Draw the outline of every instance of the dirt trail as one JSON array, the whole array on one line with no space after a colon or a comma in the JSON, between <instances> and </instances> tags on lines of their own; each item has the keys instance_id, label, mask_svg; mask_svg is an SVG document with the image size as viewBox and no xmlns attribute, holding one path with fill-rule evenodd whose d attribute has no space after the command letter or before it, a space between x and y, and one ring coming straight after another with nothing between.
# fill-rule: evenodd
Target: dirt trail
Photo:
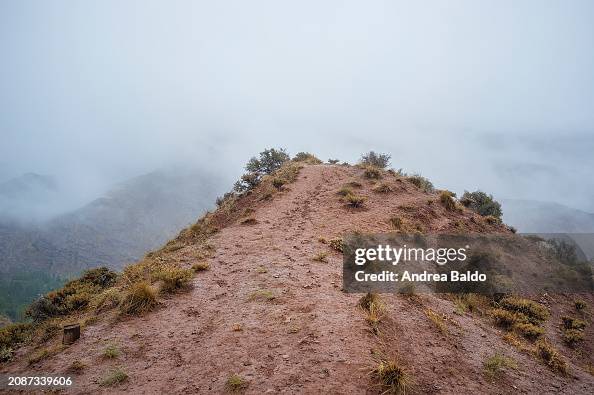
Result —
<instances>
[{"instance_id":1,"label":"dirt trail","mask_svg":"<svg viewBox=\"0 0 594 395\"><path fill-rule=\"evenodd\" d=\"M373 365L372 350L380 350L401 360L412 372L419 393L477 393L547 392L583 393L592 388L593 381L582 373L578 382L559 378L531 358L516 351L502 341L497 330L467 316L451 317L447 334L439 333L423 312L429 308L451 316L453 303L430 296L414 298L384 296L390 312L379 337L371 333L357 304L360 296L341 292L342 256L319 241L319 237L330 239L350 231L373 232L387 231L390 214L397 214L424 227L424 231L448 231L456 228L461 220L473 232L495 231L470 212L450 213L438 203L428 204L431 197L407 182L390 180L395 190L389 194L373 193L358 168L322 165L304 167L297 180L271 200L263 202L254 213L257 223L250 225L234 224L219 231L209 242L217 248L208 271L197 273L192 291L165 299L161 308L142 317L115 322L100 322L87 328L80 340L62 352L31 367L22 363L10 365L8 370L62 375L73 360L81 360L88 367L75 380L72 393L106 392L151 393L222 393L229 375L237 373L248 381L247 393L377 393L367 371ZM487 353L502 348L520 360L522 367L502 384L489 384L482 375L482 363ZM347 209L335 193L343 184L356 179L364 184L358 193L368 197L365 209ZM120 366L129 376L129 380L116 387L104 388L98 384L109 369ZM100 355L107 344L118 344L122 354L112 361ZM193 246L176 251L176 260L193 264ZM327 264L311 259L319 252L329 252Z\"/></svg>"}]
</instances>

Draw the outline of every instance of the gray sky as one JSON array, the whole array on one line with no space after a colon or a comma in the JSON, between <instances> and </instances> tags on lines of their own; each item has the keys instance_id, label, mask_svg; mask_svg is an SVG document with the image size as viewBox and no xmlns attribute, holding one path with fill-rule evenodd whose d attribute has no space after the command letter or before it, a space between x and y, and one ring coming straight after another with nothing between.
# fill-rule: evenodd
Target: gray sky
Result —
<instances>
[{"instance_id":1,"label":"gray sky","mask_svg":"<svg viewBox=\"0 0 594 395\"><path fill-rule=\"evenodd\" d=\"M306 149L321 156L353 161L370 149L393 153L393 167L424 174L438 186L458 191L480 188L503 198L524 198L553 201L594 212L594 200L594 2L590 1L275 1L7 1L0 2L0 181L27 171L53 175L75 187L82 197L92 196L111 183L164 166L184 164L220 168L222 173L235 178L248 158L268 146L284 146L292 153Z\"/></svg>"}]
</instances>

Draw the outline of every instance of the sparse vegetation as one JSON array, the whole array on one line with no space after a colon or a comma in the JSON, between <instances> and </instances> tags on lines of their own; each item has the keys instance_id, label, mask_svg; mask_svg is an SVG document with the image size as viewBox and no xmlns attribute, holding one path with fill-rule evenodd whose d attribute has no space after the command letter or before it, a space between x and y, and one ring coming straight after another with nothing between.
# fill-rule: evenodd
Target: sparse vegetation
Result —
<instances>
[{"instance_id":1,"label":"sparse vegetation","mask_svg":"<svg viewBox=\"0 0 594 395\"><path fill-rule=\"evenodd\" d=\"M203 262L198 262L192 265L192 269L196 272L205 271L209 269L209 263L205 261L201 261Z\"/></svg>"},{"instance_id":2,"label":"sparse vegetation","mask_svg":"<svg viewBox=\"0 0 594 395\"><path fill-rule=\"evenodd\" d=\"M372 188L373 192L380 193L388 193L393 191L392 187L388 184L384 183L380 183Z\"/></svg>"},{"instance_id":3,"label":"sparse vegetation","mask_svg":"<svg viewBox=\"0 0 594 395\"><path fill-rule=\"evenodd\" d=\"M368 166L370 165L364 167L364 174L363 172L364 177L368 179L377 180L382 178L381 171L379 168L372 166Z\"/></svg>"},{"instance_id":4,"label":"sparse vegetation","mask_svg":"<svg viewBox=\"0 0 594 395\"><path fill-rule=\"evenodd\" d=\"M273 292L269 290L261 289L260 290L256 290L254 291L250 294L248 299L251 301L271 301L275 299L275 296Z\"/></svg>"},{"instance_id":5,"label":"sparse vegetation","mask_svg":"<svg viewBox=\"0 0 594 395\"><path fill-rule=\"evenodd\" d=\"M14 353L12 348L3 346L0 346L0 363L9 362L12 358Z\"/></svg>"},{"instance_id":6,"label":"sparse vegetation","mask_svg":"<svg viewBox=\"0 0 594 395\"><path fill-rule=\"evenodd\" d=\"M501 220L502 213L501 206L499 202L495 201L492 195L488 195L484 192L480 191L471 192L465 191L460 201L464 206L469 208L482 216L491 216Z\"/></svg>"},{"instance_id":7,"label":"sparse vegetation","mask_svg":"<svg viewBox=\"0 0 594 395\"><path fill-rule=\"evenodd\" d=\"M294 161L299 162L305 162L305 163L314 165L324 163L314 155L310 153L304 152L298 152L293 159Z\"/></svg>"},{"instance_id":8,"label":"sparse vegetation","mask_svg":"<svg viewBox=\"0 0 594 395\"><path fill-rule=\"evenodd\" d=\"M361 188L363 186L359 181L353 180L345 184L345 186L353 188Z\"/></svg>"},{"instance_id":9,"label":"sparse vegetation","mask_svg":"<svg viewBox=\"0 0 594 395\"><path fill-rule=\"evenodd\" d=\"M514 330L527 339L532 340L536 340L545 333L544 329L540 327L530 323L518 323L514 325Z\"/></svg>"},{"instance_id":10,"label":"sparse vegetation","mask_svg":"<svg viewBox=\"0 0 594 395\"><path fill-rule=\"evenodd\" d=\"M232 374L227 380L225 385L225 389L230 392L237 392L242 390L246 388L247 386L247 382L242 377L237 374Z\"/></svg>"},{"instance_id":11,"label":"sparse vegetation","mask_svg":"<svg viewBox=\"0 0 594 395\"><path fill-rule=\"evenodd\" d=\"M160 291L164 293L173 293L182 290L187 290L190 286L190 282L193 276L194 272L192 269L184 269L173 267L164 267L154 274L154 279L160 281L161 283Z\"/></svg>"},{"instance_id":12,"label":"sparse vegetation","mask_svg":"<svg viewBox=\"0 0 594 395\"><path fill-rule=\"evenodd\" d=\"M411 383L410 377L403 367L393 360L383 360L378 363L376 368L372 370L372 375L378 382L382 390L382 394L406 394L407 389Z\"/></svg>"},{"instance_id":13,"label":"sparse vegetation","mask_svg":"<svg viewBox=\"0 0 594 395\"><path fill-rule=\"evenodd\" d=\"M575 347L576 345L584 340L584 334L582 331L575 329L567 329L563 331L563 335L562 336L563 340L567 345L571 347Z\"/></svg>"},{"instance_id":14,"label":"sparse vegetation","mask_svg":"<svg viewBox=\"0 0 594 395\"><path fill-rule=\"evenodd\" d=\"M448 329L446 323L446 317L442 314L440 314L428 308L424 310L424 311L426 315L433 323L441 333L446 334L448 333Z\"/></svg>"},{"instance_id":15,"label":"sparse vegetation","mask_svg":"<svg viewBox=\"0 0 594 395\"><path fill-rule=\"evenodd\" d=\"M101 380L100 385L105 387L112 386L116 385L125 381L128 380L128 376L126 372L120 368L117 368L112 370Z\"/></svg>"},{"instance_id":16,"label":"sparse vegetation","mask_svg":"<svg viewBox=\"0 0 594 395\"><path fill-rule=\"evenodd\" d=\"M326 263L328 262L327 255L328 257L328 253L326 252L319 252L311 259L318 262Z\"/></svg>"},{"instance_id":17,"label":"sparse vegetation","mask_svg":"<svg viewBox=\"0 0 594 395\"><path fill-rule=\"evenodd\" d=\"M561 318L563 325L565 329L572 329L581 330L585 328L587 324L583 320L570 317L566 316L562 316Z\"/></svg>"},{"instance_id":18,"label":"sparse vegetation","mask_svg":"<svg viewBox=\"0 0 594 395\"><path fill-rule=\"evenodd\" d=\"M391 225L394 229L399 230L401 229L403 224L403 220L399 217L397 216L393 216L391 217L390 217L389 221Z\"/></svg>"},{"instance_id":19,"label":"sparse vegetation","mask_svg":"<svg viewBox=\"0 0 594 395\"><path fill-rule=\"evenodd\" d=\"M112 309L116 307L121 303L122 297L121 291L117 288L113 287L105 290L95 298L91 302L90 307L97 311L101 311L108 310Z\"/></svg>"},{"instance_id":20,"label":"sparse vegetation","mask_svg":"<svg viewBox=\"0 0 594 395\"><path fill-rule=\"evenodd\" d=\"M507 329L511 329L513 327L518 324L527 323L528 321L526 316L520 313L514 312L499 308L491 310L490 314L493 319L497 325Z\"/></svg>"},{"instance_id":21,"label":"sparse vegetation","mask_svg":"<svg viewBox=\"0 0 594 395\"><path fill-rule=\"evenodd\" d=\"M454 200L450 191L445 191L445 190L440 193L440 201L442 204L446 209L446 210L451 211L455 210L456 206L456 204Z\"/></svg>"},{"instance_id":22,"label":"sparse vegetation","mask_svg":"<svg viewBox=\"0 0 594 395\"><path fill-rule=\"evenodd\" d=\"M336 238L328 241L328 245L333 249L337 251L342 253L344 249L344 247L343 240L340 238Z\"/></svg>"},{"instance_id":23,"label":"sparse vegetation","mask_svg":"<svg viewBox=\"0 0 594 395\"><path fill-rule=\"evenodd\" d=\"M544 361L546 365L554 371L565 374L567 371L567 363L554 347L545 339L540 339L536 344L536 354Z\"/></svg>"},{"instance_id":24,"label":"sparse vegetation","mask_svg":"<svg viewBox=\"0 0 594 395\"><path fill-rule=\"evenodd\" d=\"M581 311L585 310L587 306L586 302L583 300L577 300L574 302L574 306L576 310Z\"/></svg>"},{"instance_id":25,"label":"sparse vegetation","mask_svg":"<svg viewBox=\"0 0 594 395\"><path fill-rule=\"evenodd\" d=\"M120 353L119 347L115 344L109 344L104 350L102 354L104 358L110 359L114 359L118 357L119 357Z\"/></svg>"},{"instance_id":26,"label":"sparse vegetation","mask_svg":"<svg viewBox=\"0 0 594 395\"><path fill-rule=\"evenodd\" d=\"M29 340L31 336L33 329L33 325L29 323L14 323L6 326L0 329L0 350L4 350L4 355L12 355L12 351L16 346Z\"/></svg>"},{"instance_id":27,"label":"sparse vegetation","mask_svg":"<svg viewBox=\"0 0 594 395\"><path fill-rule=\"evenodd\" d=\"M67 370L68 372L77 374L83 371L86 367L86 365L82 362L79 360L74 360L70 365Z\"/></svg>"},{"instance_id":28,"label":"sparse vegetation","mask_svg":"<svg viewBox=\"0 0 594 395\"><path fill-rule=\"evenodd\" d=\"M385 306L378 295L373 293L368 293L360 299L358 304L366 313L366 321L370 326L373 332L377 334L379 331L379 324L383 315L385 310Z\"/></svg>"},{"instance_id":29,"label":"sparse vegetation","mask_svg":"<svg viewBox=\"0 0 594 395\"><path fill-rule=\"evenodd\" d=\"M281 168L282 165L290 159L289 156L284 149L276 149L273 148L264 150L260 153L258 158L254 157L250 159L245 167L247 173L241 176L240 180L236 182L234 189L236 192L241 193L252 190L255 187L260 184L263 176L268 175Z\"/></svg>"},{"instance_id":30,"label":"sparse vegetation","mask_svg":"<svg viewBox=\"0 0 594 395\"><path fill-rule=\"evenodd\" d=\"M253 216L250 216L240 219L240 224L245 225L253 225L257 224L257 220Z\"/></svg>"},{"instance_id":31,"label":"sparse vegetation","mask_svg":"<svg viewBox=\"0 0 594 395\"><path fill-rule=\"evenodd\" d=\"M353 194L353 190L348 186L344 186L336 193L339 195L345 197L349 195Z\"/></svg>"},{"instance_id":32,"label":"sparse vegetation","mask_svg":"<svg viewBox=\"0 0 594 395\"><path fill-rule=\"evenodd\" d=\"M432 183L426 178L420 175L417 174L412 176L408 177L408 180L414 185L418 188L425 192L432 192L434 191L434 187Z\"/></svg>"},{"instance_id":33,"label":"sparse vegetation","mask_svg":"<svg viewBox=\"0 0 594 395\"><path fill-rule=\"evenodd\" d=\"M345 199L348 205L355 208L359 208L363 206L364 202L366 201L366 197L353 194L346 194Z\"/></svg>"},{"instance_id":34,"label":"sparse vegetation","mask_svg":"<svg viewBox=\"0 0 594 395\"><path fill-rule=\"evenodd\" d=\"M517 364L512 358L506 357L502 353L497 353L486 359L483 365L485 374L490 381L498 379L505 371L508 368L517 369Z\"/></svg>"},{"instance_id":35,"label":"sparse vegetation","mask_svg":"<svg viewBox=\"0 0 594 395\"><path fill-rule=\"evenodd\" d=\"M360 164L370 166L376 167L381 169L385 169L389 165L391 157L392 156L388 154L376 153L374 151L370 151L369 153L363 154L360 160Z\"/></svg>"},{"instance_id":36,"label":"sparse vegetation","mask_svg":"<svg viewBox=\"0 0 594 395\"><path fill-rule=\"evenodd\" d=\"M520 313L527 317L528 321L537 325L548 319L550 314L547 308L541 304L528 299L521 298L513 296L509 296L502 299L499 303L500 306L506 310Z\"/></svg>"},{"instance_id":37,"label":"sparse vegetation","mask_svg":"<svg viewBox=\"0 0 594 395\"><path fill-rule=\"evenodd\" d=\"M120 309L123 314L134 315L138 315L149 311L155 308L158 304L155 290L146 282L138 282L131 285L127 291L120 305Z\"/></svg>"},{"instance_id":38,"label":"sparse vegetation","mask_svg":"<svg viewBox=\"0 0 594 395\"><path fill-rule=\"evenodd\" d=\"M339 161L339 159L328 159L328 163L333 164L337 164Z\"/></svg>"}]
</instances>

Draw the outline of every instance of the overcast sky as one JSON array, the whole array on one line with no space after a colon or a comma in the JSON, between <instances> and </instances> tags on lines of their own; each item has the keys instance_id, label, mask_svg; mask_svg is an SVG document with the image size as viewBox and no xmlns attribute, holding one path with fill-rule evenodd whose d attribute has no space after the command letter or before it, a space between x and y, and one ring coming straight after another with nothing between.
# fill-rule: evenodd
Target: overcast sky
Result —
<instances>
[{"instance_id":1,"label":"overcast sky","mask_svg":"<svg viewBox=\"0 0 594 395\"><path fill-rule=\"evenodd\" d=\"M500 198L523 198L555 201L594 213L594 2L590 1L279 1L40 1L10 0L0 2L0 181L28 172L51 174L78 188L82 196L90 196L111 183L161 167L187 163L217 169L230 177L238 176L246 159L268 146L284 146L292 153L306 149L322 157L353 161L370 149L393 154L393 167L424 174L438 186L458 191L481 188Z\"/></svg>"}]
</instances>

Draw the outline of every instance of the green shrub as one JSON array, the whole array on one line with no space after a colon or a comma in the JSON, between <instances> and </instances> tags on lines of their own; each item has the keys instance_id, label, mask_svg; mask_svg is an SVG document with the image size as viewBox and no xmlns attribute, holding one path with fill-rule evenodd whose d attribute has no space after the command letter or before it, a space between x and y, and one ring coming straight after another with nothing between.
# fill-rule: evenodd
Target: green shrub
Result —
<instances>
[{"instance_id":1,"label":"green shrub","mask_svg":"<svg viewBox=\"0 0 594 395\"><path fill-rule=\"evenodd\" d=\"M126 372L119 368L110 371L106 376L106 377L101 380L100 385L105 387L106 386L112 386L123 382L127 380L129 376L128 376Z\"/></svg>"},{"instance_id":2,"label":"green shrub","mask_svg":"<svg viewBox=\"0 0 594 395\"><path fill-rule=\"evenodd\" d=\"M263 175L266 174L270 174L280 168L286 161L291 160L284 148L277 149L271 148L260 152L259 158L253 157L249 160L245 168L249 172Z\"/></svg>"},{"instance_id":3,"label":"green shrub","mask_svg":"<svg viewBox=\"0 0 594 395\"><path fill-rule=\"evenodd\" d=\"M27 341L30 337L33 329L33 325L28 323L14 323L6 326L0 329L0 347L9 348L13 348L17 345Z\"/></svg>"},{"instance_id":4,"label":"green shrub","mask_svg":"<svg viewBox=\"0 0 594 395\"><path fill-rule=\"evenodd\" d=\"M412 176L408 177L408 180L414 185L418 188L425 192L432 192L434 191L434 187L432 183L426 178L420 175L417 174Z\"/></svg>"},{"instance_id":5,"label":"green shrub","mask_svg":"<svg viewBox=\"0 0 594 395\"><path fill-rule=\"evenodd\" d=\"M117 358L120 354L120 352L119 347L115 344L110 344L104 349L103 353L103 357L109 359L113 359Z\"/></svg>"},{"instance_id":6,"label":"green shrub","mask_svg":"<svg viewBox=\"0 0 594 395\"><path fill-rule=\"evenodd\" d=\"M232 392L237 392L242 390L246 388L247 386L247 382L240 376L236 374L232 374L227 380L225 384L225 387L227 391Z\"/></svg>"},{"instance_id":7,"label":"green shrub","mask_svg":"<svg viewBox=\"0 0 594 395\"><path fill-rule=\"evenodd\" d=\"M131 285L124 297L120 305L120 309L123 314L134 315L138 315L151 310L155 308L158 304L155 291L147 282L139 282Z\"/></svg>"},{"instance_id":8,"label":"green shrub","mask_svg":"<svg viewBox=\"0 0 594 395\"><path fill-rule=\"evenodd\" d=\"M373 151L371 151L362 155L360 160L360 164L365 165L376 167L381 169L385 169L389 165L391 157L392 156L388 154L376 153Z\"/></svg>"},{"instance_id":9,"label":"green shrub","mask_svg":"<svg viewBox=\"0 0 594 395\"><path fill-rule=\"evenodd\" d=\"M514 329L521 335L526 338L531 340L535 340L544 334L545 330L542 328L530 323L518 323L514 325Z\"/></svg>"},{"instance_id":10,"label":"green shrub","mask_svg":"<svg viewBox=\"0 0 594 395\"><path fill-rule=\"evenodd\" d=\"M484 192L480 191L471 192L465 191L461 199L461 203L465 206L476 212L482 216L492 216L496 218L501 219L502 213L501 206L499 202L495 201L492 195L488 195Z\"/></svg>"},{"instance_id":11,"label":"green shrub","mask_svg":"<svg viewBox=\"0 0 594 395\"><path fill-rule=\"evenodd\" d=\"M490 314L493 319L497 325L507 329L509 329L518 324L528 322L528 318L522 313L514 312L499 308L491 310Z\"/></svg>"},{"instance_id":12,"label":"green shrub","mask_svg":"<svg viewBox=\"0 0 594 395\"><path fill-rule=\"evenodd\" d=\"M578 343L584 340L584 334L582 331L574 329L566 329L563 333L563 337L562 335L563 340L568 346L573 347Z\"/></svg>"},{"instance_id":13,"label":"green shrub","mask_svg":"<svg viewBox=\"0 0 594 395\"><path fill-rule=\"evenodd\" d=\"M561 319L563 323L564 328L567 329L575 329L580 330L585 328L587 324L583 320L570 317L566 316L562 316Z\"/></svg>"},{"instance_id":14,"label":"green shrub","mask_svg":"<svg viewBox=\"0 0 594 395\"><path fill-rule=\"evenodd\" d=\"M497 353L492 356L486 359L483 365L485 374L490 381L492 381L498 378L502 375L506 368L510 368L514 369L517 368L517 364L513 359L506 357L499 353Z\"/></svg>"}]
</instances>

